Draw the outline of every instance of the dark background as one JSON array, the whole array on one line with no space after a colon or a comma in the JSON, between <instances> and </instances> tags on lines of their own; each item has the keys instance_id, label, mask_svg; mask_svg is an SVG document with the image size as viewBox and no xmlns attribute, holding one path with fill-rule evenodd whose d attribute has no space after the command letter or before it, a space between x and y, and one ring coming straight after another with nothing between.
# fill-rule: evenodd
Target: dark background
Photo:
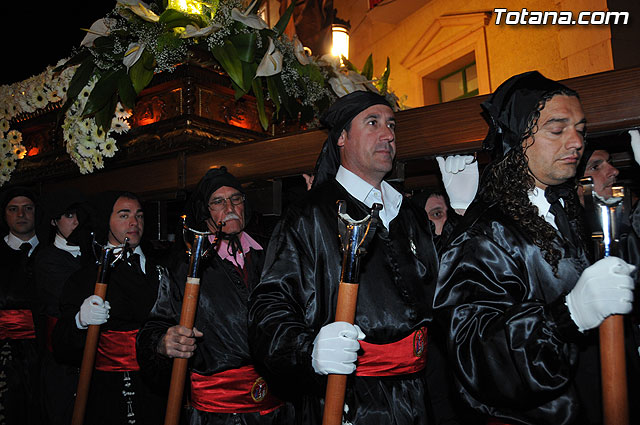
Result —
<instances>
[{"instance_id":1,"label":"dark background","mask_svg":"<svg viewBox=\"0 0 640 425\"><path fill-rule=\"evenodd\" d=\"M11 84L41 73L50 65L55 65L59 60L70 56L74 46L79 46L86 33L81 28L89 28L94 21L107 15L116 5L116 0L76 1L37 1L17 0L5 5L2 24L0 31L2 35L2 70L0 74L0 85Z\"/></svg>"}]
</instances>

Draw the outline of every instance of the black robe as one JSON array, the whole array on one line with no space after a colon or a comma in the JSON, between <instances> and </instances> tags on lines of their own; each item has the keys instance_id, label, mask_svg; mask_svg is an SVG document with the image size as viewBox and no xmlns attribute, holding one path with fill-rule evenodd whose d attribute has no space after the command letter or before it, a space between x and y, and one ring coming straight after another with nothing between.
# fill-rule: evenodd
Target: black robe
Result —
<instances>
[{"instance_id":1,"label":"black robe","mask_svg":"<svg viewBox=\"0 0 640 425\"><path fill-rule=\"evenodd\" d=\"M189 363L189 371L206 376L252 364L247 335L247 301L250 289L255 285L259 277L264 258L263 250L249 250L245 259L246 283L237 268L229 261L223 260L214 252L202 262L198 306L195 319L195 327L205 335L197 341L197 348ZM151 374L158 376L169 376L173 360L157 352L156 347L168 328L179 323L182 303L189 263L185 260L177 264L171 274L171 279L161 285L157 301L146 323L139 333L137 339L138 359L142 368ZM188 409L188 423L194 425L232 424L261 425L279 424L290 425L292 416L289 405L264 415L257 413L213 413L201 411L192 408ZM189 391L188 386L184 392L188 396Z\"/></svg>"},{"instance_id":2,"label":"black robe","mask_svg":"<svg viewBox=\"0 0 640 425\"><path fill-rule=\"evenodd\" d=\"M478 202L466 214L451 243L441 258L441 265L434 305L436 317L447 333L449 356L456 360L454 367L460 393L471 406L487 415L497 417L508 423L541 424L598 424L601 420L597 332L580 333L571 318L565 303L565 296L575 285L582 272L589 264L584 249L569 242L559 234L553 244L563 252L556 276L528 234L509 218L503 215L496 206ZM572 232L577 233L576 222L572 222Z\"/></svg>"},{"instance_id":3,"label":"black robe","mask_svg":"<svg viewBox=\"0 0 640 425\"><path fill-rule=\"evenodd\" d=\"M52 324L60 317L59 303L63 288L65 283L71 275L82 267L81 259L51 244L39 249L33 263L35 288L38 300L39 312L38 310L39 335L42 354L41 373L41 386L43 406L47 422L51 425L61 425L70 423L77 383L78 367L58 363L54 358L51 350L51 332L53 328Z\"/></svg>"},{"instance_id":4,"label":"black robe","mask_svg":"<svg viewBox=\"0 0 640 425\"><path fill-rule=\"evenodd\" d=\"M156 425L163 422L167 389L154 385L139 371L130 371L126 372L93 370L85 420L85 425L104 424L141 424ZM156 299L159 282L167 277L165 269L157 265L147 256L146 261L145 274L136 266L121 262L108 272L106 300L111 304L110 316L107 322L101 326L100 331L130 331L139 329L146 319ZM61 298L60 307L61 316L53 331L53 343L54 355L59 362L80 366L87 331L76 328L75 317L84 299L94 293L97 271L96 265L87 265L72 275L65 285Z\"/></svg>"},{"instance_id":5,"label":"black robe","mask_svg":"<svg viewBox=\"0 0 640 425\"><path fill-rule=\"evenodd\" d=\"M40 362L36 339L13 339L0 337L0 424L22 424L33 425L41 423L39 398L39 376ZM0 237L0 310L30 310L35 321L38 304L33 286L32 271L32 259L36 255L38 247L30 257L26 257L21 251L15 250L8 246L3 237Z\"/></svg>"},{"instance_id":6,"label":"black robe","mask_svg":"<svg viewBox=\"0 0 640 425\"><path fill-rule=\"evenodd\" d=\"M297 424L321 423L326 377L316 374L311 365L313 342L321 327L334 321L342 258L338 230L337 200L346 200L346 213L356 220L364 218L369 211L366 206L354 198L334 179L313 188L300 202L292 205L274 231L268 249L262 278L250 297L250 343L257 363L261 364L279 390L296 402ZM438 265L436 250L426 213L404 199L397 217L390 224L390 232L380 224L360 264L360 280L355 321L366 335L365 341L374 344L385 344L399 341L432 321L431 305ZM430 395L427 391L426 377L433 377L444 370L443 364L430 360L427 344L427 369L413 374L388 377L349 376L345 401L349 409L345 419L354 424L421 424L434 423L427 398L437 404L446 396L444 380L436 381ZM433 406L439 417L444 411L440 406ZM432 366L437 374L429 373Z\"/></svg>"}]
</instances>

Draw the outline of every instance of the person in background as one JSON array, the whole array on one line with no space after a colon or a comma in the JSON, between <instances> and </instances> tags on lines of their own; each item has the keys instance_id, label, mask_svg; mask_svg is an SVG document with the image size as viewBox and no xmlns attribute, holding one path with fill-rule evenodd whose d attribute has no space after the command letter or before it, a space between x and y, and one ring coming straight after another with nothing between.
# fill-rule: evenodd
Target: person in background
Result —
<instances>
[{"instance_id":1,"label":"person in background","mask_svg":"<svg viewBox=\"0 0 640 425\"><path fill-rule=\"evenodd\" d=\"M146 319L156 299L160 280L168 278L166 269L157 263L147 249L143 251L141 243L144 232L144 214L140 200L135 194L128 192L112 192L98 195L94 201L92 226L98 242L114 247L127 243L132 253L107 271L107 290L106 301L94 294L97 272L96 262L88 263L70 277L65 284L60 300L60 317L55 326L52 338L54 354L59 362L80 366L88 325L102 325L88 398L84 423L88 425L136 424L141 425L156 425L163 422L166 390L141 372L136 357L135 341L138 331Z\"/></svg>"},{"instance_id":2,"label":"person in background","mask_svg":"<svg viewBox=\"0 0 640 425\"><path fill-rule=\"evenodd\" d=\"M28 188L20 187L5 189L0 199L2 229L4 234L0 241L0 424L22 424L33 425L41 423L41 410L39 400L39 377L40 362L36 339L35 320L37 308L37 301L32 283L32 261L39 244L39 240L36 231L37 217L40 212L35 193Z\"/></svg>"}]
</instances>

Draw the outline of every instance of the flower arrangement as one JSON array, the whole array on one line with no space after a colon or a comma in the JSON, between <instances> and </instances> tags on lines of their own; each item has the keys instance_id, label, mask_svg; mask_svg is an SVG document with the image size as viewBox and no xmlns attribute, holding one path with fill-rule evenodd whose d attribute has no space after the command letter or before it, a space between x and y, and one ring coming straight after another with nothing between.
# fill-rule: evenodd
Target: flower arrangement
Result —
<instances>
[{"instance_id":1,"label":"flower arrangement","mask_svg":"<svg viewBox=\"0 0 640 425\"><path fill-rule=\"evenodd\" d=\"M92 24L83 41L70 58L28 80L0 88L0 186L8 180L18 161L26 155L20 132L10 127L16 117L56 104L64 118L62 126L65 148L82 173L90 173L104 167L104 158L113 157L118 149L115 136L130 130L127 118L131 117L137 95L149 84L155 73L170 72L187 59L190 51L199 50L211 56L229 76L237 98L250 93L256 98L260 123L266 129L272 123L285 117L315 126L320 113L337 98L355 90L370 90L384 94L396 109L401 108L399 100L388 88L389 64L380 78L374 79L371 55L361 71L346 60L328 56L317 58L306 54L301 42L296 37L292 40L282 34L293 12L293 2L274 27L270 27L257 15L257 0L244 8L242 0L203 0L196 2L196 9L178 10L168 7L160 0L147 4L137 0L117 0L113 12ZM268 100L275 106L273 116L267 116L265 104Z\"/></svg>"}]
</instances>

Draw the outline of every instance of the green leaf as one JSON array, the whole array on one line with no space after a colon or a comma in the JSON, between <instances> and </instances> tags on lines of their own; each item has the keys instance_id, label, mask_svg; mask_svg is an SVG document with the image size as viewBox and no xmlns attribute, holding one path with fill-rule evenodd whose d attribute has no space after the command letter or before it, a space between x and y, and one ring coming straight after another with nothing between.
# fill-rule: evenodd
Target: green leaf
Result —
<instances>
[{"instance_id":1,"label":"green leaf","mask_svg":"<svg viewBox=\"0 0 640 425\"><path fill-rule=\"evenodd\" d=\"M129 75L136 93L139 94L152 80L154 73L153 71L155 62L154 56L145 49L140 58L129 70Z\"/></svg>"},{"instance_id":2,"label":"green leaf","mask_svg":"<svg viewBox=\"0 0 640 425\"><path fill-rule=\"evenodd\" d=\"M129 109L133 109L135 107L135 103L137 94L135 89L129 76L123 68L121 72L118 73L118 93L120 100L125 107Z\"/></svg>"},{"instance_id":3,"label":"green leaf","mask_svg":"<svg viewBox=\"0 0 640 425\"><path fill-rule=\"evenodd\" d=\"M241 62L243 74L243 79L244 85L242 86L243 90L248 92L252 86L252 82L256 76L257 68L258 64L254 63Z\"/></svg>"},{"instance_id":4,"label":"green leaf","mask_svg":"<svg viewBox=\"0 0 640 425\"><path fill-rule=\"evenodd\" d=\"M168 28L185 27L189 24L199 26L197 27L202 28L206 26L206 24L202 18L198 15L192 14L187 14L182 12L175 9L166 9L159 17L159 22L165 24Z\"/></svg>"},{"instance_id":5,"label":"green leaf","mask_svg":"<svg viewBox=\"0 0 640 425\"><path fill-rule=\"evenodd\" d=\"M346 57L342 56L342 61L347 70L352 71L357 73L361 73L360 72Z\"/></svg>"},{"instance_id":6,"label":"green leaf","mask_svg":"<svg viewBox=\"0 0 640 425\"><path fill-rule=\"evenodd\" d=\"M281 104L280 97L275 79L280 77L278 75L266 77L268 93L270 98L274 104L276 108L276 115L279 115Z\"/></svg>"},{"instance_id":7,"label":"green leaf","mask_svg":"<svg viewBox=\"0 0 640 425\"><path fill-rule=\"evenodd\" d=\"M244 33L238 34L229 38L231 42L235 47L240 60L249 63L254 62L256 47L257 32L250 32L248 33Z\"/></svg>"},{"instance_id":8,"label":"green leaf","mask_svg":"<svg viewBox=\"0 0 640 425\"><path fill-rule=\"evenodd\" d=\"M106 105L114 95L117 95L118 79L118 71L112 71L104 75L98 80L89 97L83 111L83 116L91 115L94 114Z\"/></svg>"},{"instance_id":9,"label":"green leaf","mask_svg":"<svg viewBox=\"0 0 640 425\"><path fill-rule=\"evenodd\" d=\"M87 57L91 56L89 49L82 49L80 52L70 58L65 62L61 65L53 69L54 72L59 72L66 68L71 66L78 65L85 61Z\"/></svg>"},{"instance_id":10,"label":"green leaf","mask_svg":"<svg viewBox=\"0 0 640 425\"><path fill-rule=\"evenodd\" d=\"M388 57L387 56L387 61L385 70L383 74L378 80L375 85L376 87L379 91L382 96L386 95L388 87L388 81L390 74L390 61Z\"/></svg>"},{"instance_id":11,"label":"green leaf","mask_svg":"<svg viewBox=\"0 0 640 425\"><path fill-rule=\"evenodd\" d=\"M365 63L361 72L361 76L362 74L367 80L371 80L373 77L373 65L372 54L370 54Z\"/></svg>"},{"instance_id":12,"label":"green leaf","mask_svg":"<svg viewBox=\"0 0 640 425\"><path fill-rule=\"evenodd\" d=\"M246 85L243 80L243 72L242 63L239 58L236 48L229 40L225 40L224 46L215 46L211 48L211 52L220 65L227 73L234 83L241 87L245 87Z\"/></svg>"},{"instance_id":13,"label":"green leaf","mask_svg":"<svg viewBox=\"0 0 640 425\"><path fill-rule=\"evenodd\" d=\"M265 110L264 97L263 87L261 78L255 78L252 82L253 91L257 101L257 106L259 119L262 126L264 130L267 130L270 122Z\"/></svg>"},{"instance_id":14,"label":"green leaf","mask_svg":"<svg viewBox=\"0 0 640 425\"><path fill-rule=\"evenodd\" d=\"M290 20L294 10L296 2L296 0L293 0L287 8L284 13L280 18L277 24L272 28L276 33L276 38L283 34L289 21Z\"/></svg>"},{"instance_id":15,"label":"green leaf","mask_svg":"<svg viewBox=\"0 0 640 425\"><path fill-rule=\"evenodd\" d=\"M105 133L109 131L111 127L111 123L113 119L118 98L115 92L111 97L100 110L96 112L95 116L95 120L98 127L104 131Z\"/></svg>"}]
</instances>

